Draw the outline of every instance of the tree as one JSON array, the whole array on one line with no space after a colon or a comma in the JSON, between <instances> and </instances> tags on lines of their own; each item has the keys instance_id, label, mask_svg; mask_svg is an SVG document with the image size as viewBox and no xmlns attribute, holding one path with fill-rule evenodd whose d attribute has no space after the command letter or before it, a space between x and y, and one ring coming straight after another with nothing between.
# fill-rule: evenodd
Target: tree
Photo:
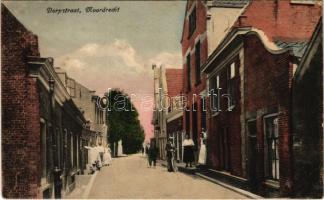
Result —
<instances>
[{"instance_id":1,"label":"tree","mask_svg":"<svg viewBox=\"0 0 324 200\"><path fill-rule=\"evenodd\" d=\"M138 113L136 109L132 103L129 97L122 91L118 89L114 89L109 91L107 95L108 101L107 122L108 126L108 141L112 144L122 140L124 153L129 154L135 153L139 151L142 147L142 142L143 144L145 138L144 135L144 130L140 123L138 117Z\"/></svg>"}]
</instances>

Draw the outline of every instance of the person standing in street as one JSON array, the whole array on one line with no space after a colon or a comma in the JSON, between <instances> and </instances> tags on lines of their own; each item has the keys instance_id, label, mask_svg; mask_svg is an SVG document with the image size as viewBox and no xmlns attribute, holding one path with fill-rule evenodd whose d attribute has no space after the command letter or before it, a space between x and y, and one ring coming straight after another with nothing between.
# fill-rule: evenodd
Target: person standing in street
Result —
<instances>
[{"instance_id":1,"label":"person standing in street","mask_svg":"<svg viewBox=\"0 0 324 200\"><path fill-rule=\"evenodd\" d=\"M84 146L84 148L88 149L89 156L89 160L91 165L90 169L90 173L94 173L96 170L96 169L100 170L99 162L100 158L98 150L94 143L92 141L91 146Z\"/></svg>"},{"instance_id":2,"label":"person standing in street","mask_svg":"<svg viewBox=\"0 0 324 200\"><path fill-rule=\"evenodd\" d=\"M186 164L186 166L187 168L189 163L190 167L192 167L192 162L194 162L194 143L192 139L190 139L188 134L186 134L185 139L182 144L184 151L184 157L183 159Z\"/></svg>"},{"instance_id":3,"label":"person standing in street","mask_svg":"<svg viewBox=\"0 0 324 200\"><path fill-rule=\"evenodd\" d=\"M147 157L147 161L149 167L150 165L149 153L150 143L148 143L145 148L145 153Z\"/></svg>"},{"instance_id":4,"label":"person standing in street","mask_svg":"<svg viewBox=\"0 0 324 200\"><path fill-rule=\"evenodd\" d=\"M205 165L206 163L206 155L207 155L206 151L206 147L207 133L204 128L202 128L200 148L198 162L201 165Z\"/></svg>"},{"instance_id":5,"label":"person standing in street","mask_svg":"<svg viewBox=\"0 0 324 200\"><path fill-rule=\"evenodd\" d=\"M103 165L109 166L112 162L111 149L110 150L108 143L106 149L105 147L104 160Z\"/></svg>"},{"instance_id":6,"label":"person standing in street","mask_svg":"<svg viewBox=\"0 0 324 200\"><path fill-rule=\"evenodd\" d=\"M97 147L100 158L101 163L105 162L104 161L104 156L105 150L103 146L102 147L102 143L99 143L99 146Z\"/></svg>"},{"instance_id":7,"label":"person standing in street","mask_svg":"<svg viewBox=\"0 0 324 200\"><path fill-rule=\"evenodd\" d=\"M173 157L175 149L175 148L172 142L172 138L168 138L168 141L165 148L167 160L167 167L169 172L170 172L174 171L173 160L171 159L175 159Z\"/></svg>"},{"instance_id":8,"label":"person standing in street","mask_svg":"<svg viewBox=\"0 0 324 200\"><path fill-rule=\"evenodd\" d=\"M153 165L155 169L156 165L156 161L159 149L158 151L158 147L157 149L156 144L155 142L151 142L153 143L150 146L148 152L149 150L149 166L151 167Z\"/></svg>"}]
</instances>

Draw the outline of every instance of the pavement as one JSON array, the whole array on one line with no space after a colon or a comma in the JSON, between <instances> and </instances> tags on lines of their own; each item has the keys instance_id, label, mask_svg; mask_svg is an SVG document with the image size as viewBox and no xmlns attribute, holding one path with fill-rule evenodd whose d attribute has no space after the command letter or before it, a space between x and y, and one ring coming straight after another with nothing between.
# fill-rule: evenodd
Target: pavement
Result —
<instances>
[{"instance_id":1,"label":"pavement","mask_svg":"<svg viewBox=\"0 0 324 200\"><path fill-rule=\"evenodd\" d=\"M124 157L114 159L112 165L101 169L88 187L89 193L86 195L81 196L78 198L105 199L246 199L247 197L220 185L208 181L198 176L185 174L180 172L174 173L167 172L167 169L160 164L154 168L149 168L147 164L147 158L139 154L137 154Z\"/></svg>"}]
</instances>

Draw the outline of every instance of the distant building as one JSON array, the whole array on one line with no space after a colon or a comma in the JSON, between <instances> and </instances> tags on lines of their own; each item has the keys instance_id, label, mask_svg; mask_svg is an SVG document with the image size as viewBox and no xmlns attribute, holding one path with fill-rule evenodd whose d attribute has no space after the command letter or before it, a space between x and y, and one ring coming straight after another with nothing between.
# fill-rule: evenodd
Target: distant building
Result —
<instances>
[{"instance_id":1,"label":"distant building","mask_svg":"<svg viewBox=\"0 0 324 200\"><path fill-rule=\"evenodd\" d=\"M93 89L91 90L84 86L80 83L72 78L68 76L66 72L60 68L56 67L55 69L60 78L67 89L71 97L74 102L84 115L87 121L87 127L88 125L91 132L89 142L97 145L100 143L104 146L108 144L107 139L107 133L106 110L98 108L98 104L103 102L98 102L100 98Z\"/></svg>"},{"instance_id":2,"label":"distant building","mask_svg":"<svg viewBox=\"0 0 324 200\"><path fill-rule=\"evenodd\" d=\"M168 102L166 96L167 92L166 94L167 88L166 83L165 68L162 66L159 68L154 65L153 67L154 73L154 107L152 123L154 127L154 140L150 141L155 141L159 150L159 158L161 159L165 159L165 152L164 148L166 144L167 135L166 124L166 118Z\"/></svg>"},{"instance_id":3,"label":"distant building","mask_svg":"<svg viewBox=\"0 0 324 200\"><path fill-rule=\"evenodd\" d=\"M169 103L168 111L166 116L167 126L167 137L172 139L176 149L175 159L182 162L182 142L184 139L184 133L182 128L183 116L183 101L182 103L183 97L181 92L182 90L183 69L166 69L166 79L167 89L166 94L168 95Z\"/></svg>"},{"instance_id":4,"label":"distant building","mask_svg":"<svg viewBox=\"0 0 324 200\"><path fill-rule=\"evenodd\" d=\"M2 195L6 198L60 198L59 194L65 195L75 188L75 177L82 169L81 161L82 159L80 145L82 132L86 129L86 121L83 115L74 103L57 74L54 71L52 58L42 58L39 53L37 36L26 29L10 12L3 4L1 10L2 27L1 31L2 47L2 72L1 76L2 94Z\"/></svg>"},{"instance_id":5,"label":"distant building","mask_svg":"<svg viewBox=\"0 0 324 200\"><path fill-rule=\"evenodd\" d=\"M82 143L81 147L88 146L92 144L97 145L101 144L102 146L106 146L108 143L107 131L106 111L98 106L100 99L95 93L95 91L89 89L84 86L75 80L69 77L65 71L57 67L56 66L55 70L58 75L66 88L73 101L84 116L86 120L86 128L82 135ZM87 150L88 149L82 148L83 153L85 157L83 161L83 164L88 170L90 166L89 164L90 162L88 155Z\"/></svg>"}]
</instances>

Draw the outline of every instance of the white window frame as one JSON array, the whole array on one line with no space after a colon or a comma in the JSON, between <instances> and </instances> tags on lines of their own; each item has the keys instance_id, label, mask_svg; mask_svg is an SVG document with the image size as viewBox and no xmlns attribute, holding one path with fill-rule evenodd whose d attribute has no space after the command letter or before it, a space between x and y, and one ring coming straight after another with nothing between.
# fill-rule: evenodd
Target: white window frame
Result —
<instances>
[{"instance_id":1,"label":"white window frame","mask_svg":"<svg viewBox=\"0 0 324 200\"><path fill-rule=\"evenodd\" d=\"M291 0L290 3L295 4L301 4L312 5L316 3L316 0Z\"/></svg>"}]
</instances>

